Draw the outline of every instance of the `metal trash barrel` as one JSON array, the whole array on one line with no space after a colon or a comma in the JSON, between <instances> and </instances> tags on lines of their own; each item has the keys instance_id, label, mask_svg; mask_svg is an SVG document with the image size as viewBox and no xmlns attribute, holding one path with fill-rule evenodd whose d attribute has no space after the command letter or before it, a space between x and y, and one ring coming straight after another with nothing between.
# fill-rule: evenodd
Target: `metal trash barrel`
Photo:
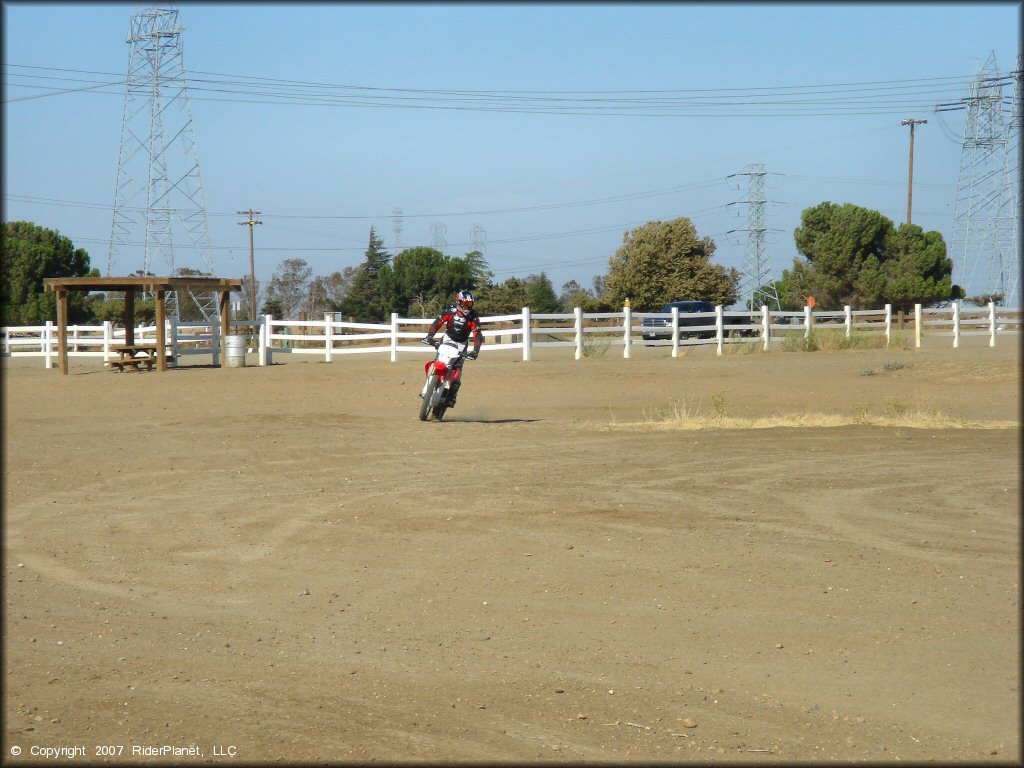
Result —
<instances>
[{"instance_id":1,"label":"metal trash barrel","mask_svg":"<svg viewBox=\"0 0 1024 768\"><path fill-rule=\"evenodd\" d=\"M246 340L246 336L242 335L229 335L225 337L226 339L226 351L225 355L226 367L231 368L245 367Z\"/></svg>"}]
</instances>

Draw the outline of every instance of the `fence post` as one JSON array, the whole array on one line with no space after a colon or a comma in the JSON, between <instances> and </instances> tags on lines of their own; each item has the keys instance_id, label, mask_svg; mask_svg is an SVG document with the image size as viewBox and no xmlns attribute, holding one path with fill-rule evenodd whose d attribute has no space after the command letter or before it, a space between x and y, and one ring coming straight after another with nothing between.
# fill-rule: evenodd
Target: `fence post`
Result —
<instances>
[{"instance_id":1,"label":"fence post","mask_svg":"<svg viewBox=\"0 0 1024 768\"><path fill-rule=\"evenodd\" d=\"M263 365L271 365L273 357L272 335L273 321L273 314L264 315L261 331L263 335L263 354L264 360Z\"/></svg>"},{"instance_id":2,"label":"fence post","mask_svg":"<svg viewBox=\"0 0 1024 768\"><path fill-rule=\"evenodd\" d=\"M960 322L959 303L954 302L952 306L953 312L953 348L959 348L960 330Z\"/></svg>"},{"instance_id":3,"label":"fence post","mask_svg":"<svg viewBox=\"0 0 1024 768\"><path fill-rule=\"evenodd\" d=\"M325 354L325 362L330 364L333 360L333 314L327 311L324 315Z\"/></svg>"},{"instance_id":4,"label":"fence post","mask_svg":"<svg viewBox=\"0 0 1024 768\"><path fill-rule=\"evenodd\" d=\"M996 311L994 302L990 301L988 306L989 310L990 337L989 344L990 348L996 346Z\"/></svg>"},{"instance_id":5,"label":"fence post","mask_svg":"<svg viewBox=\"0 0 1024 768\"><path fill-rule=\"evenodd\" d=\"M806 305L804 309L804 325L805 329L804 338L806 339L810 338L812 323L812 315L810 306Z\"/></svg>"},{"instance_id":6,"label":"fence post","mask_svg":"<svg viewBox=\"0 0 1024 768\"><path fill-rule=\"evenodd\" d=\"M723 305L715 305L715 312L716 335L717 345L717 356L722 356L723 352L724 330Z\"/></svg>"},{"instance_id":7,"label":"fence post","mask_svg":"<svg viewBox=\"0 0 1024 768\"><path fill-rule=\"evenodd\" d=\"M525 306L522 310L523 337L522 341L523 347L523 361L526 362L530 360L530 356L532 343L532 324L530 308Z\"/></svg>"},{"instance_id":8,"label":"fence post","mask_svg":"<svg viewBox=\"0 0 1024 768\"><path fill-rule=\"evenodd\" d=\"M673 306L671 310L672 320L672 357L675 358L678 356L679 346L679 310L678 306Z\"/></svg>"},{"instance_id":9,"label":"fence post","mask_svg":"<svg viewBox=\"0 0 1024 768\"><path fill-rule=\"evenodd\" d=\"M922 304L915 304L914 307L915 343L915 348L921 348L922 328L922 324L923 320L922 315Z\"/></svg>"},{"instance_id":10,"label":"fence post","mask_svg":"<svg viewBox=\"0 0 1024 768\"><path fill-rule=\"evenodd\" d=\"M632 316L631 305L623 306L624 320L623 330L624 334L624 351L623 355L624 359L629 359L631 355L631 336Z\"/></svg>"},{"instance_id":11,"label":"fence post","mask_svg":"<svg viewBox=\"0 0 1024 768\"><path fill-rule=\"evenodd\" d=\"M583 315L581 307L574 307L575 350L575 360L581 359L583 352Z\"/></svg>"},{"instance_id":12,"label":"fence post","mask_svg":"<svg viewBox=\"0 0 1024 768\"><path fill-rule=\"evenodd\" d=\"M72 351L76 353L79 352L78 340L79 338L79 327L77 324L71 327L72 333L72 340L73 344Z\"/></svg>"},{"instance_id":13,"label":"fence post","mask_svg":"<svg viewBox=\"0 0 1024 768\"><path fill-rule=\"evenodd\" d=\"M261 320L255 327L257 331L258 341L257 339L258 362L258 366L265 366L267 363L267 356L265 332L265 325Z\"/></svg>"},{"instance_id":14,"label":"fence post","mask_svg":"<svg viewBox=\"0 0 1024 768\"><path fill-rule=\"evenodd\" d=\"M220 322L211 321L210 327L211 331L211 341L212 363L213 367L218 367L220 364L220 349L221 345L220 336Z\"/></svg>"},{"instance_id":15,"label":"fence post","mask_svg":"<svg viewBox=\"0 0 1024 768\"><path fill-rule=\"evenodd\" d=\"M103 330L103 337L102 352L104 365L108 362L110 355L110 348L112 340L112 322L108 320L104 321L102 326Z\"/></svg>"},{"instance_id":16,"label":"fence post","mask_svg":"<svg viewBox=\"0 0 1024 768\"><path fill-rule=\"evenodd\" d=\"M891 339L892 317L892 305L887 303L885 306L885 327L886 345L888 348Z\"/></svg>"},{"instance_id":17,"label":"fence post","mask_svg":"<svg viewBox=\"0 0 1024 768\"><path fill-rule=\"evenodd\" d=\"M852 329L852 308L849 304L844 306L845 320L845 335L848 340L851 337Z\"/></svg>"},{"instance_id":18,"label":"fence post","mask_svg":"<svg viewBox=\"0 0 1024 768\"><path fill-rule=\"evenodd\" d=\"M47 319L43 333L43 342L45 349L45 368L50 370L53 366L52 359L52 321L48 320Z\"/></svg>"},{"instance_id":19,"label":"fence post","mask_svg":"<svg viewBox=\"0 0 1024 768\"><path fill-rule=\"evenodd\" d=\"M392 311L391 316L391 343L390 358L392 363L397 362L398 344L398 313Z\"/></svg>"},{"instance_id":20,"label":"fence post","mask_svg":"<svg viewBox=\"0 0 1024 768\"><path fill-rule=\"evenodd\" d=\"M770 335L770 311L767 304L762 304L762 329L763 351L769 351Z\"/></svg>"}]
</instances>

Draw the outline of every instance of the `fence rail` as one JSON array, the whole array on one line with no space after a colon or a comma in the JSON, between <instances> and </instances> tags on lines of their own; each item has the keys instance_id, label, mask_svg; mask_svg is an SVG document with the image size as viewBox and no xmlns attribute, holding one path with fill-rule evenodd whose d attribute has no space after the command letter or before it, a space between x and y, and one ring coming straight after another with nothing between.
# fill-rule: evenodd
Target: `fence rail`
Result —
<instances>
[{"instance_id":1,"label":"fence rail","mask_svg":"<svg viewBox=\"0 0 1024 768\"><path fill-rule=\"evenodd\" d=\"M1019 335L1024 324L1022 310L994 306L965 308L955 304L945 308L923 308L918 304L909 316L899 313L894 321L891 305L878 310L813 311L809 306L802 311L727 311L719 305L714 312L687 314L683 325L677 310L671 313L671 325L658 329L670 339L643 340L644 319L664 314L635 312L627 306L620 312L584 313L578 307L571 313L535 313L524 307L520 313L480 318L487 349L520 349L524 361L530 360L532 351L539 348L573 348L576 360L587 355L593 348L623 347L623 358L631 357L631 348L639 344L669 347L674 358L682 347L714 345L719 356L727 344L759 342L765 351L795 331L808 338L815 329L841 330L848 338L855 332L884 334L887 344L893 332L913 329L915 346L920 347L923 336L951 337L954 349L965 336L988 336L988 346L995 346L998 336ZM389 323L366 323L341 320L337 313L327 313L323 320L278 320L266 315L257 322L232 322L232 331L248 338L249 351L258 353L259 365L270 365L278 355L314 355L331 363L336 355L387 353L395 363L399 354L428 354L432 351L417 342L425 333L432 318L403 318L393 313ZM214 366L220 363L220 323L181 323L171 318L166 326L167 352L175 360L188 355L211 355ZM55 323L50 321L41 326L3 327L3 357L43 356L47 368L53 367L58 342ZM125 333L109 321L97 326L68 326L68 356L101 357L106 364L118 356L111 348L125 339ZM156 329L152 324L135 327L135 340L154 342Z\"/></svg>"}]
</instances>

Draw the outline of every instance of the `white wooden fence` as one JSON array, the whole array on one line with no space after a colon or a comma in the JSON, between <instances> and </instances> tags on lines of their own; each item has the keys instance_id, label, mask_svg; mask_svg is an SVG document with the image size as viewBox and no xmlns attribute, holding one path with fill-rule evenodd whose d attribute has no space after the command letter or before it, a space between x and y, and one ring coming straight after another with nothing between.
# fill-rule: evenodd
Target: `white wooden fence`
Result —
<instances>
[{"instance_id":1,"label":"white wooden fence","mask_svg":"<svg viewBox=\"0 0 1024 768\"><path fill-rule=\"evenodd\" d=\"M848 338L854 332L884 334L887 344L894 330L913 331L916 348L924 335L951 337L953 347L959 347L962 337L988 336L988 346L995 346L998 335L1019 335L1022 324L1022 311L994 306L963 308L955 304L942 309L916 307L912 315L894 317L890 304L880 310L813 311L809 306L802 311L726 311L720 305L712 312L687 314L683 330L699 337L679 339L680 321L678 310L672 310L671 325L658 329L668 340L644 341L643 319L663 314L634 312L627 305L621 312L585 313L578 307L571 313L533 313L528 307L515 314L482 317L481 324L487 350L518 349L526 362L535 348L572 347L576 360L599 348L622 347L624 359L631 356L631 348L639 344L670 347L674 358L683 346L714 345L719 356L727 343L760 343L765 351L788 335L801 332L807 338L815 328L841 330ZM331 363L336 355L386 353L394 363L400 353L433 353L420 342L433 318L403 318L393 313L389 323L360 323L341 320L337 313L327 313L322 320L279 320L263 316L254 335L251 322L234 322L231 327L250 338L250 351L258 352L259 365L267 365L283 355L313 355ZM171 318L167 328L168 350L176 359L188 355L211 355L214 366L220 363L220 324L180 324ZM48 369L57 355L56 323L3 329L3 356L42 356ZM69 326L68 355L101 357L105 362L116 357L110 347L124 340L124 331L107 322L99 326ZM155 325L136 327L135 340L155 341Z\"/></svg>"},{"instance_id":2,"label":"white wooden fence","mask_svg":"<svg viewBox=\"0 0 1024 768\"><path fill-rule=\"evenodd\" d=\"M220 365L220 324L179 323L175 318L169 318L166 327L167 351L173 355L175 366L179 357L193 355L212 355L213 365ZM3 327L3 357L43 357L47 368L53 368L58 352L57 323L49 320L42 326ZM125 328L115 328L109 320L100 325L69 325L67 345L69 357L101 357L104 363L118 359L118 353L111 348L125 341ZM156 325L137 325L134 330L134 341L156 343ZM254 337L251 327L254 323L236 322L231 324L241 334Z\"/></svg>"}]
</instances>

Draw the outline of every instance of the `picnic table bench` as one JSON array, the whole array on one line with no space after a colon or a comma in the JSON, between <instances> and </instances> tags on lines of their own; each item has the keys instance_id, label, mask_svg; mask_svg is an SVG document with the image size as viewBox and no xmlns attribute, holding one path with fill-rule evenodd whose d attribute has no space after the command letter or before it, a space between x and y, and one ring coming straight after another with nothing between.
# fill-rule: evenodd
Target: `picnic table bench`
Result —
<instances>
[{"instance_id":1,"label":"picnic table bench","mask_svg":"<svg viewBox=\"0 0 1024 768\"><path fill-rule=\"evenodd\" d=\"M140 344L124 344L112 346L110 350L118 354L118 359L109 361L109 366L123 372L127 366L136 371L140 370L140 366L144 365L147 371L151 371L153 367L157 362L157 344L138 343ZM174 360L173 355L168 353L165 360L171 364Z\"/></svg>"}]
</instances>

